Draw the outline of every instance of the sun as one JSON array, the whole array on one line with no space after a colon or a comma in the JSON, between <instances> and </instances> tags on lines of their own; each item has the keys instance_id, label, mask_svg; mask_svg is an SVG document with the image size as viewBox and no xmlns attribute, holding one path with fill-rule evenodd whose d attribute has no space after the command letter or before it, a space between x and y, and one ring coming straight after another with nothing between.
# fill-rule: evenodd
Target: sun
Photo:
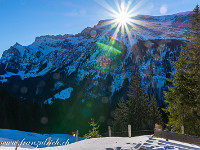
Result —
<instances>
[{"instance_id":1,"label":"sun","mask_svg":"<svg viewBox=\"0 0 200 150\"><path fill-rule=\"evenodd\" d=\"M127 13L123 12L121 12L117 15L116 16L116 20L119 24L123 25L126 25L130 20L130 18Z\"/></svg>"},{"instance_id":2,"label":"sun","mask_svg":"<svg viewBox=\"0 0 200 150\"><path fill-rule=\"evenodd\" d=\"M129 22L130 22L131 17L126 10L124 3L122 3L120 9L119 7L119 11L120 12L116 13L115 18L116 18L116 22L120 24L121 25L125 25Z\"/></svg>"},{"instance_id":3,"label":"sun","mask_svg":"<svg viewBox=\"0 0 200 150\"><path fill-rule=\"evenodd\" d=\"M112 33L112 37L120 41L125 41L125 39L124 37L128 36L129 42L131 46L134 44L135 40L136 39L132 37L133 33L135 38L135 30L137 30L137 24L143 25L142 24L139 20L133 18L138 14L140 13L138 12L143 10L139 8L144 4L145 4L145 0L141 0L138 2L131 0L113 0L114 3L111 2L109 3L108 4L106 0L98 0L98 3L104 7L105 8L106 8L109 13L109 17L110 16L113 18L105 22L103 26L110 26L106 32L104 33L106 34L110 31L115 31Z\"/></svg>"}]
</instances>

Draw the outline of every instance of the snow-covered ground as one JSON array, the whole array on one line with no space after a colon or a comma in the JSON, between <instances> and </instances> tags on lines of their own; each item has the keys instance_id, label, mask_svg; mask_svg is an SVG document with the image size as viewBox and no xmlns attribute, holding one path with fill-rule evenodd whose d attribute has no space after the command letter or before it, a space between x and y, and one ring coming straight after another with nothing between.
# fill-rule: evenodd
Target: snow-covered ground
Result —
<instances>
[{"instance_id":1,"label":"snow-covered ground","mask_svg":"<svg viewBox=\"0 0 200 150\"><path fill-rule=\"evenodd\" d=\"M200 150L200 146L192 144L190 144L179 142L172 140L166 141L165 139L159 138L155 138L149 135L143 135L145 136L131 137L133 138L123 137L109 137L101 138L87 139L70 144L63 146L50 147L40 148L42 150L129 150L140 149L140 148L148 150ZM44 140L44 136L43 138L41 137L46 135L41 135L33 134L29 135L28 131L27 133L26 131L26 135L29 140L33 139L33 135L35 135L38 139L39 140ZM30 150L28 149L36 150L37 148L30 146L20 146L19 145L18 150ZM15 146L11 147L10 147L2 145L1 147L0 145L0 150L13 150ZM6 138L0 138L0 141L10 141L10 139ZM2 130L0 130L0 136L2 136ZM14 131L14 135L12 137L16 136L16 131ZM52 135L52 137L56 137L57 138L59 136ZM12 130L7 130L11 132L12 132ZM23 134L19 134L18 138L19 136ZM11 136L9 133L7 134Z\"/></svg>"},{"instance_id":2,"label":"snow-covered ground","mask_svg":"<svg viewBox=\"0 0 200 150\"><path fill-rule=\"evenodd\" d=\"M190 144L174 141L171 140L167 141L165 139L157 138L151 138L151 136L147 135L142 136L129 138L123 137L113 137L90 139L85 140L75 143L66 146L53 148L46 148L41 150L133 150L142 148L148 150L200 150L200 146Z\"/></svg>"},{"instance_id":3,"label":"snow-covered ground","mask_svg":"<svg viewBox=\"0 0 200 150\"><path fill-rule=\"evenodd\" d=\"M64 134L41 134L29 132L20 131L16 130L4 129L0 129L0 145L2 141L4 143L0 146L0 149L9 149L10 146L12 150L16 145L17 140L20 140L19 147L28 149L27 148L27 147L32 149L38 147L38 148L42 148L47 147L48 139L50 136L51 138L51 142L50 146L61 145L67 145L75 142L76 140L76 138L72 136L74 135ZM79 140L83 140L84 139L83 137L79 137Z\"/></svg>"},{"instance_id":4,"label":"snow-covered ground","mask_svg":"<svg viewBox=\"0 0 200 150\"><path fill-rule=\"evenodd\" d=\"M70 87L68 88L67 88L56 94L54 96L55 99L60 99L65 100L69 98L70 98L71 92L74 90L72 89L74 88ZM52 98L50 98L46 100L45 101L44 103L52 104L53 102L52 103Z\"/></svg>"}]
</instances>

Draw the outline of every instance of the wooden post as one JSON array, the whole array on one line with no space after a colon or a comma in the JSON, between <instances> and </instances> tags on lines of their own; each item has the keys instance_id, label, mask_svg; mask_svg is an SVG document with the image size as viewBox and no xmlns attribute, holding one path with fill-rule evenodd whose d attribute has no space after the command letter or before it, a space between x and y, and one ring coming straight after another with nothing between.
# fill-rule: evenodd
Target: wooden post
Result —
<instances>
[{"instance_id":1,"label":"wooden post","mask_svg":"<svg viewBox=\"0 0 200 150\"><path fill-rule=\"evenodd\" d=\"M109 125L108 128L109 137L111 137L111 127Z\"/></svg>"},{"instance_id":2,"label":"wooden post","mask_svg":"<svg viewBox=\"0 0 200 150\"><path fill-rule=\"evenodd\" d=\"M78 140L78 131L77 129L76 136L76 143Z\"/></svg>"},{"instance_id":3,"label":"wooden post","mask_svg":"<svg viewBox=\"0 0 200 150\"><path fill-rule=\"evenodd\" d=\"M158 124L156 122L154 129L154 131L157 131L158 129L158 125L157 127Z\"/></svg>"},{"instance_id":4,"label":"wooden post","mask_svg":"<svg viewBox=\"0 0 200 150\"><path fill-rule=\"evenodd\" d=\"M49 137L48 140L47 147L51 146L50 145L51 137Z\"/></svg>"},{"instance_id":5,"label":"wooden post","mask_svg":"<svg viewBox=\"0 0 200 150\"><path fill-rule=\"evenodd\" d=\"M184 134L184 126L182 124L181 129L181 133Z\"/></svg>"},{"instance_id":6,"label":"wooden post","mask_svg":"<svg viewBox=\"0 0 200 150\"><path fill-rule=\"evenodd\" d=\"M19 144L19 140L17 140L16 146L15 150L17 150L18 144Z\"/></svg>"},{"instance_id":7,"label":"wooden post","mask_svg":"<svg viewBox=\"0 0 200 150\"><path fill-rule=\"evenodd\" d=\"M131 137L131 125L128 125L128 135L130 139Z\"/></svg>"}]
</instances>

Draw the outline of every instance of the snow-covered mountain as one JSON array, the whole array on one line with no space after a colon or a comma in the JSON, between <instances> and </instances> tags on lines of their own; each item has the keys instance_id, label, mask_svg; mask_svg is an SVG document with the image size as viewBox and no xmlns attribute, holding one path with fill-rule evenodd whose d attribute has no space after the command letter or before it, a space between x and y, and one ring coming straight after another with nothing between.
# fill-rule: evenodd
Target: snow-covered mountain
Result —
<instances>
[{"instance_id":1,"label":"snow-covered mountain","mask_svg":"<svg viewBox=\"0 0 200 150\"><path fill-rule=\"evenodd\" d=\"M95 98L101 97L104 101L109 100L113 102L117 101L120 96L125 96L127 87L135 71L139 69L147 92L149 96L154 92L161 103L163 101L162 92L167 86L166 77L170 77L169 72L173 71L173 64L180 52L182 42L185 38L187 27L192 18L191 16L192 12L186 12L165 16L146 16L140 15L133 18L134 22L132 26L128 26L129 31L122 36L121 32L114 34L117 28L114 24L108 24L109 20L103 20L93 27L89 27L85 29L80 33L73 35L68 34L64 35L50 36L51 35L37 37L31 45L23 46L17 43L4 52L0 60L0 84L5 85L10 92L23 99L39 99L50 103L52 98L67 99L77 97L77 92L81 91L82 95L78 97L80 101L87 101L88 96Z\"/></svg>"}]
</instances>

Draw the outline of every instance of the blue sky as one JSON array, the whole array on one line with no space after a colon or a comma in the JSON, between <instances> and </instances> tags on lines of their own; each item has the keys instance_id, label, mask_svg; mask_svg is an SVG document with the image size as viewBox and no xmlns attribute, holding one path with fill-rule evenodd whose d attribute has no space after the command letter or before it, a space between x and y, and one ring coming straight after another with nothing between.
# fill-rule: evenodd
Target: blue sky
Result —
<instances>
[{"instance_id":1,"label":"blue sky","mask_svg":"<svg viewBox=\"0 0 200 150\"><path fill-rule=\"evenodd\" d=\"M4 51L17 42L23 45L28 45L32 43L37 36L46 35L71 34L75 34L81 32L86 26L93 27L100 20L106 19L110 19L111 17L108 12L108 11L104 6L103 1L105 1L114 7L114 0L0 0L0 57ZM187 11L191 11L200 0L147 0L138 8L137 12L138 14L155 15L170 14ZM133 1L133 6L143 0L126 0L126 2Z\"/></svg>"}]
</instances>

